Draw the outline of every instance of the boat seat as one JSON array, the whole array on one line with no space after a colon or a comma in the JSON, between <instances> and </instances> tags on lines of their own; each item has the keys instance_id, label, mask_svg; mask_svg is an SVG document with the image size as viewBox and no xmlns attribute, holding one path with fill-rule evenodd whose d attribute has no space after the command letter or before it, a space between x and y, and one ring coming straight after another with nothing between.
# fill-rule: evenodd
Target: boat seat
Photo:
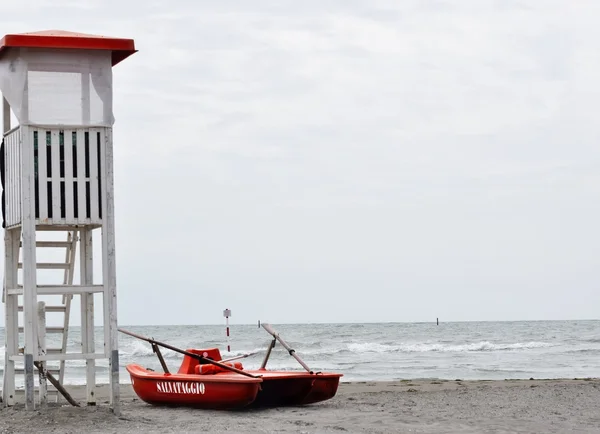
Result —
<instances>
[{"instance_id":1,"label":"boat seat","mask_svg":"<svg viewBox=\"0 0 600 434\"><path fill-rule=\"evenodd\" d=\"M177 374L195 374L195 369L198 365L203 363L198 360L191 357L185 354ZM206 358L209 358L213 360L218 361L222 360L220 352L218 348L212 348L208 349L186 349L187 352L194 354L200 355Z\"/></svg>"},{"instance_id":2,"label":"boat seat","mask_svg":"<svg viewBox=\"0 0 600 434\"><path fill-rule=\"evenodd\" d=\"M216 365L208 364L197 364L194 369L194 373L197 375L210 375L215 374L221 372L233 372L221 367ZM233 367L237 369L242 370L243 366L241 362L225 362L222 364Z\"/></svg>"}]
</instances>

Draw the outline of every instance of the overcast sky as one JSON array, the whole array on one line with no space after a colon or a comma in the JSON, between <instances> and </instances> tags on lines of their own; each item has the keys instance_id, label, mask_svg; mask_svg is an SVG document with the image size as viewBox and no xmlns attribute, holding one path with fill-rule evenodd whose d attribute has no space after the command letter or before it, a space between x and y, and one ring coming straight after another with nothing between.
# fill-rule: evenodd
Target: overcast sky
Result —
<instances>
[{"instance_id":1,"label":"overcast sky","mask_svg":"<svg viewBox=\"0 0 600 434\"><path fill-rule=\"evenodd\" d=\"M301 1L95 0L5 1L0 4L0 27L2 34L56 29L134 38L139 52L114 68L115 118L114 130L119 323L124 324L189 324L222 323L224 308L232 309L232 323L337 322L499 320L585 319L600 318L600 29L600 3L592 0L455 0L305 0Z\"/></svg>"}]
</instances>

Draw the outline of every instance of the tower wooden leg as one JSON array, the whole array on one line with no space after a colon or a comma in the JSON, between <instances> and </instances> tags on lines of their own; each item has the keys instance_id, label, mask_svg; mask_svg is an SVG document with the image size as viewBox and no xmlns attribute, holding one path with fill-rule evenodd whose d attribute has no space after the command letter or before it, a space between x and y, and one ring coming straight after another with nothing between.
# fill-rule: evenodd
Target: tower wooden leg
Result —
<instances>
[{"instance_id":1,"label":"tower wooden leg","mask_svg":"<svg viewBox=\"0 0 600 434\"><path fill-rule=\"evenodd\" d=\"M34 393L34 355L38 354L37 327L37 290L36 237L35 206L35 189L34 146L31 133L31 126L21 125L21 193L22 221L21 226L23 274L23 320L25 346L24 351L25 386L25 405L27 410L35 410Z\"/></svg>"},{"instance_id":2,"label":"tower wooden leg","mask_svg":"<svg viewBox=\"0 0 600 434\"><path fill-rule=\"evenodd\" d=\"M15 402L15 362L10 358L18 354L18 295L8 295L7 289L17 287L17 281L18 260L20 239L20 228L5 231L5 257L4 280L5 325L5 356L2 399L5 406L12 406Z\"/></svg>"},{"instance_id":3,"label":"tower wooden leg","mask_svg":"<svg viewBox=\"0 0 600 434\"><path fill-rule=\"evenodd\" d=\"M83 353L95 353L94 328L94 298L93 294L81 294L81 303L82 347ZM85 285L93 285L93 255L92 230L81 230L81 254L80 258L82 282ZM96 396L95 359L86 359L86 397L88 405L96 405Z\"/></svg>"},{"instance_id":4,"label":"tower wooden leg","mask_svg":"<svg viewBox=\"0 0 600 434\"><path fill-rule=\"evenodd\" d=\"M102 188L106 193L102 196L103 225L101 229L102 237L102 249L103 253L102 262L103 268L104 306L105 352L109 358L109 368L111 396L110 405L115 414L120 415L119 368L117 318L116 260L115 249L115 235L114 202L113 193L114 189L112 132L108 129L104 143L100 146L101 154L101 159L104 163L102 182Z\"/></svg>"}]
</instances>

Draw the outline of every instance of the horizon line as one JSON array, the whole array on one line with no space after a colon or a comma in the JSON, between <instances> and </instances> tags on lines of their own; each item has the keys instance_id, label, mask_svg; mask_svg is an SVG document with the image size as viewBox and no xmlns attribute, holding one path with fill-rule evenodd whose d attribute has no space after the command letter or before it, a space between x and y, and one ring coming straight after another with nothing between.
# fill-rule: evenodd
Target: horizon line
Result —
<instances>
[{"instance_id":1,"label":"horizon line","mask_svg":"<svg viewBox=\"0 0 600 434\"><path fill-rule=\"evenodd\" d=\"M436 325L436 320L432 321L374 321L352 322L294 322L284 323L264 321L260 321L261 324L268 324L289 326L298 325L361 325L366 324L370 325L377 324L429 324ZM521 320L462 320L440 321L439 324L474 323L508 323L531 322L572 322L583 321L587 322L594 321L600 321L600 318L588 318L586 319L543 319ZM173 324L121 324L117 327L174 327L197 326L223 326L225 323L199 323L193 324L189 323ZM257 327L258 321L251 323L229 323L229 327L236 326L252 326ZM81 327L80 323L79 325L72 325L69 327ZM104 327L102 325L95 325L94 328ZM4 330L4 326L0 324L0 330Z\"/></svg>"}]
</instances>

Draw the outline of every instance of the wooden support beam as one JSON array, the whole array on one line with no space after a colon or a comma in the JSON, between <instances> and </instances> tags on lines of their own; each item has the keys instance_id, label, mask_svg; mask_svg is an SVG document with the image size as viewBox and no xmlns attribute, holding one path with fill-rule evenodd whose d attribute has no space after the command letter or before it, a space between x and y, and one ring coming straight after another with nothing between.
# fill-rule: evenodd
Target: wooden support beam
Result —
<instances>
[{"instance_id":1,"label":"wooden support beam","mask_svg":"<svg viewBox=\"0 0 600 434\"><path fill-rule=\"evenodd\" d=\"M74 406L80 407L79 403L76 402L66 390L54 377L51 373L46 370L45 373L46 376L53 386L64 396L66 400ZM37 369L40 370L44 369L39 362L35 361L34 364Z\"/></svg>"},{"instance_id":2,"label":"wooden support beam","mask_svg":"<svg viewBox=\"0 0 600 434\"><path fill-rule=\"evenodd\" d=\"M46 355L46 327L45 302L39 300L38 305L38 349L38 359ZM46 374L46 361L39 361L38 375L39 377L39 402L42 409L47 407L48 402Z\"/></svg>"}]
</instances>

